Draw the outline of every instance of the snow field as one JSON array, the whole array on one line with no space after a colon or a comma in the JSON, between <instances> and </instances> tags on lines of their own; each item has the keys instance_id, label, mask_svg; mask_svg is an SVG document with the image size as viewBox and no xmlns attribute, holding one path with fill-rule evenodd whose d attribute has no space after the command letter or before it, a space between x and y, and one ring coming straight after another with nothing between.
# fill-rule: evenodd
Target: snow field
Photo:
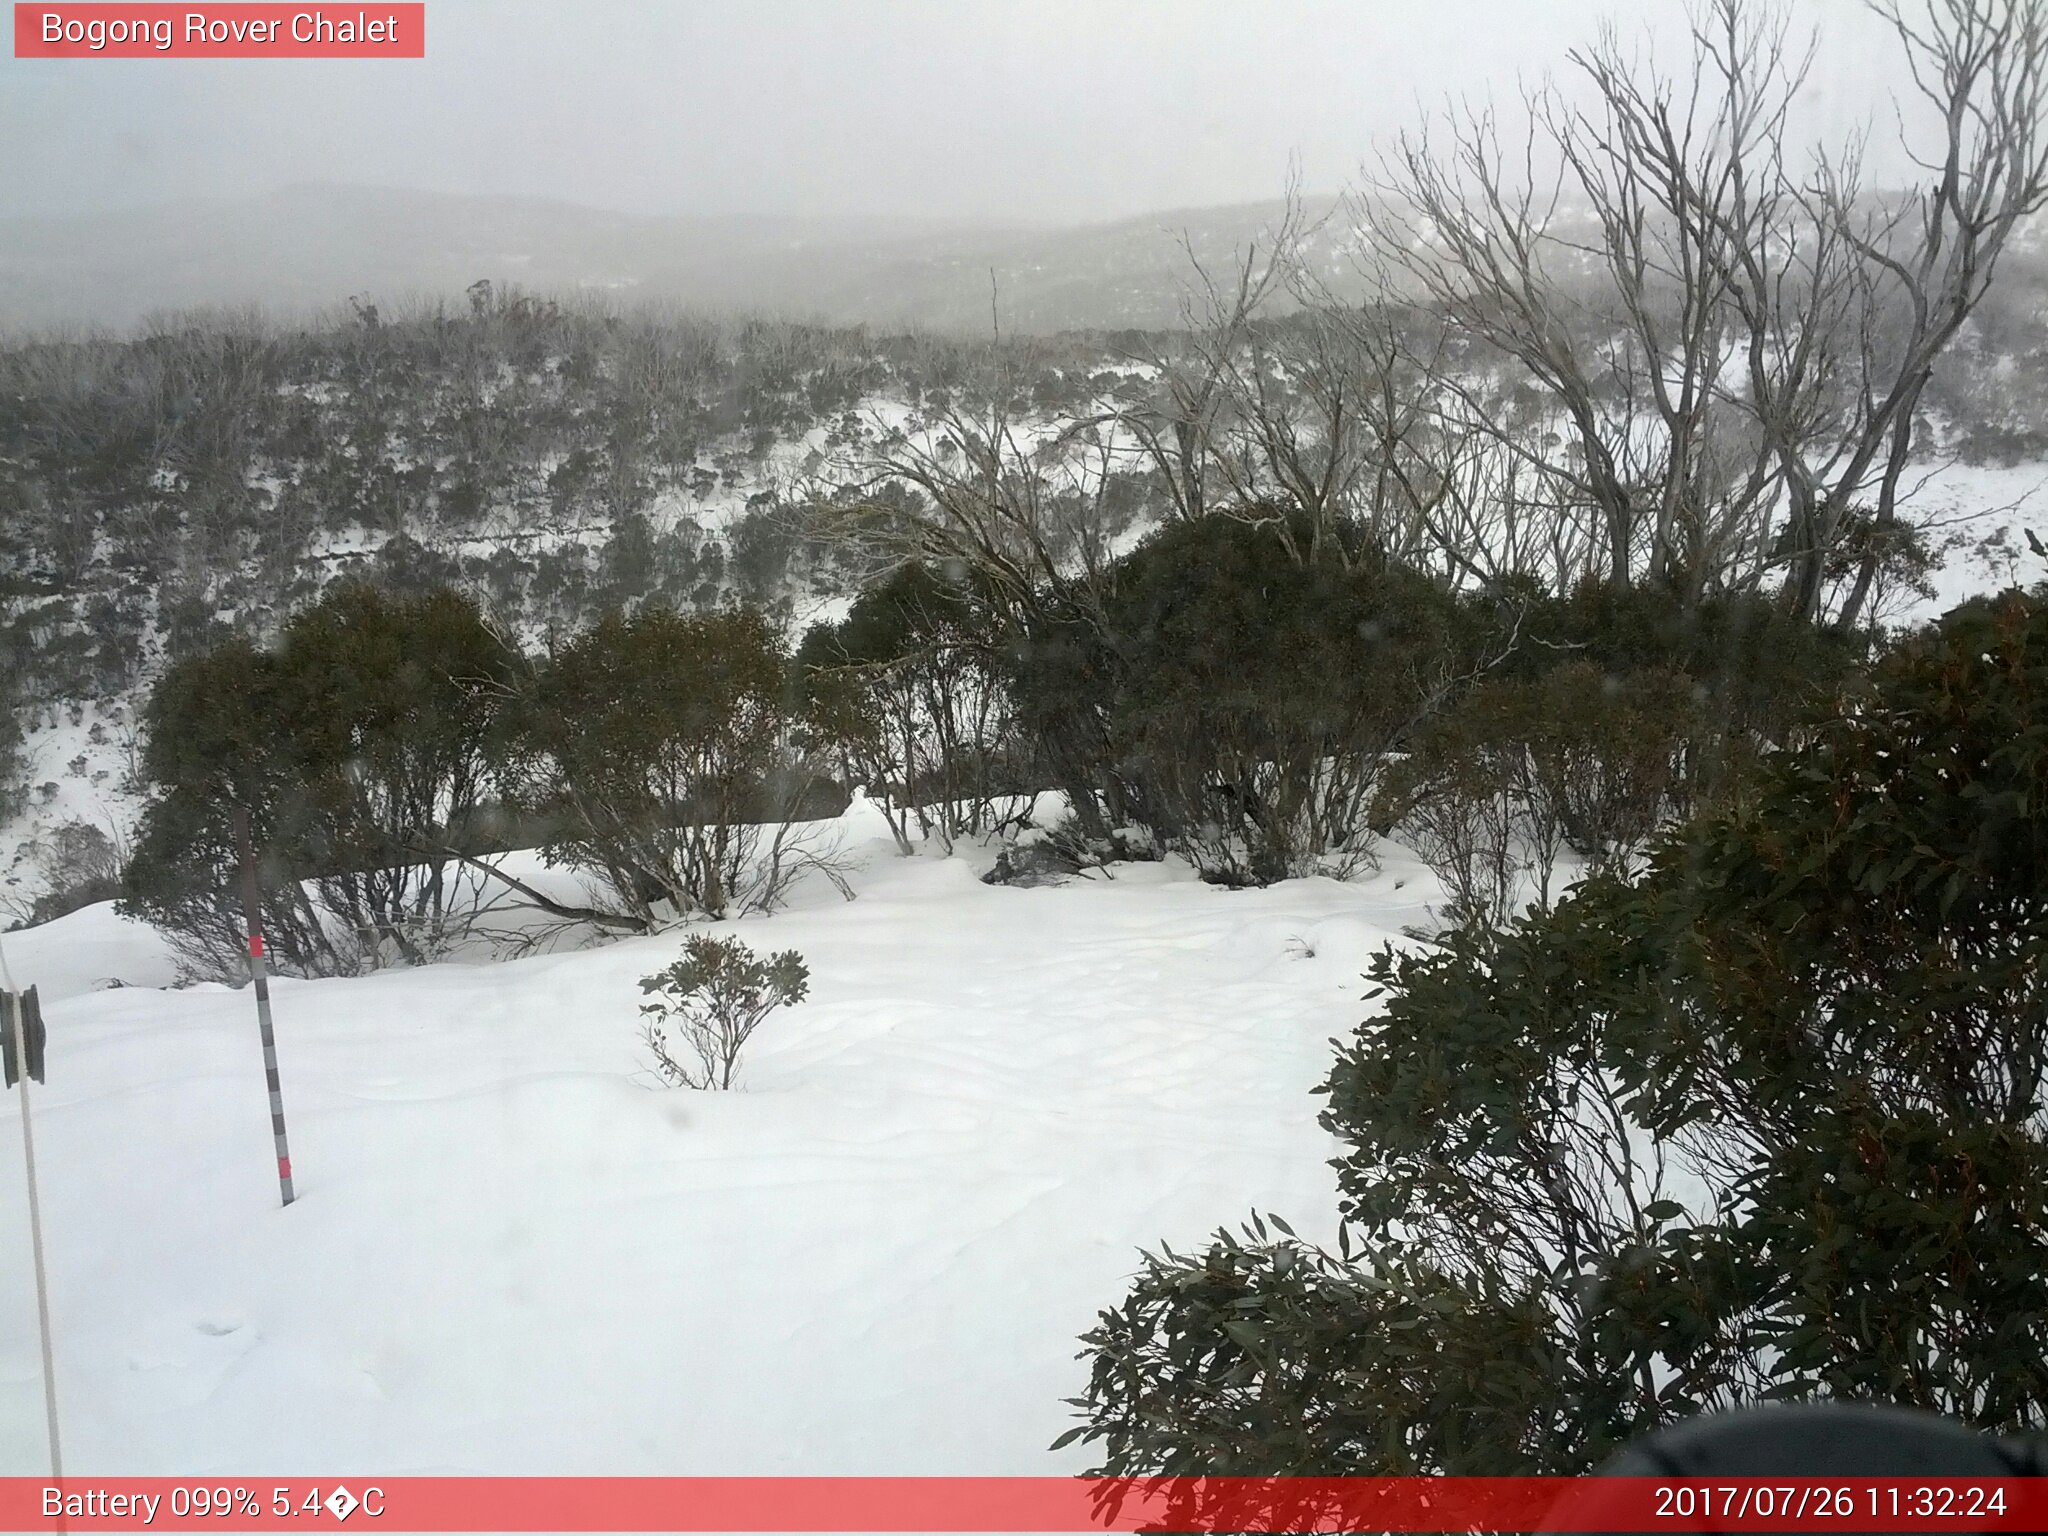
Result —
<instances>
[{"instance_id":1,"label":"snow field","mask_svg":"<svg viewBox=\"0 0 2048 1536\"><path fill-rule=\"evenodd\" d=\"M514 961L275 985L279 1051L299 1203L278 1209L251 995L213 986L175 990L155 936L96 907L7 940L18 981L44 987L52 1079L35 1100L68 1472L80 1474L1022 1474L1081 1470L1087 1448L1047 1453L1084 1378L1075 1338L1122 1295L1140 1246L1193 1244L1254 1208L1280 1212L1310 1240L1334 1236L1333 1143L1314 1123L1332 1038L1357 1022L1368 954L1422 915L1436 884L1397 849L1377 876L1227 893L1174 864L1131 866L1055 889L985 887L986 856L896 858L870 806L844 820L859 899L846 904L820 882L777 917L719 925L763 951L795 946L812 969L811 998L768 1019L748 1052L742 1092L706 1095L656 1087L639 1042L637 979L675 957L680 932ZM0 1119L0 1474L36 1474L44 1444L15 1100Z\"/></svg>"}]
</instances>

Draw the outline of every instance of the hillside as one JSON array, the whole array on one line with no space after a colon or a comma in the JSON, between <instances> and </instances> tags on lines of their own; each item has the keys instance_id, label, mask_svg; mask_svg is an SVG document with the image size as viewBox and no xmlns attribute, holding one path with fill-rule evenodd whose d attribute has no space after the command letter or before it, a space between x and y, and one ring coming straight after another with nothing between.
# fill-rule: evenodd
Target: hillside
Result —
<instances>
[{"instance_id":1,"label":"hillside","mask_svg":"<svg viewBox=\"0 0 2048 1536\"><path fill-rule=\"evenodd\" d=\"M552 300L493 285L442 303L384 312L374 302L316 324L202 317L161 325L135 340L28 338L0 350L0 686L25 734L0 798L0 907L18 920L48 885L40 860L56 827L88 822L124 845L142 800L135 780L142 697L165 663L237 632L265 638L338 576L360 573L405 586L454 581L525 636L569 633L607 609L653 603L698 610L738 600L772 607L792 629L843 610L867 573L860 550L811 538L800 510L817 496L850 493L892 439L947 403L1007 392L1042 425L1145 399L1145 356L1172 356L1185 342L1171 333L1074 332L989 343L851 327L669 315ZM1924 596L1903 593L1888 615L1896 623L2037 573L2024 531L2048 527L2048 349L2028 287L2001 288L1931 391L1925 462L1912 479L1936 564ZM1098 532L1127 542L1163 514L1164 490L1149 464L1126 455Z\"/></svg>"},{"instance_id":2,"label":"hillside","mask_svg":"<svg viewBox=\"0 0 2048 1536\"><path fill-rule=\"evenodd\" d=\"M1602 0L1441 8L1290 6L587 5L451 0L426 50L416 18L239 19L45 16L6 97L22 174L0 189L0 988L18 1081L1 1094L0 1341L0 1508L68 1479L163 1478L173 1520L256 1518L280 1482L319 1477L334 1519L385 1520L329 1481L466 1475L517 1502L548 1476L786 1478L856 1525L833 1474L1091 1487L1111 1524L1124 1479L1172 1483L1162 1528L1371 1529L1297 1484L1448 1478L1563 1485L1731 1445L1730 1471L1904 1471L1911 1444L2038 1467L2048 1398L2048 0L1713 0L1639 16ZM443 1525L601 1522L583 1508L449 1509Z\"/></svg>"}]
</instances>

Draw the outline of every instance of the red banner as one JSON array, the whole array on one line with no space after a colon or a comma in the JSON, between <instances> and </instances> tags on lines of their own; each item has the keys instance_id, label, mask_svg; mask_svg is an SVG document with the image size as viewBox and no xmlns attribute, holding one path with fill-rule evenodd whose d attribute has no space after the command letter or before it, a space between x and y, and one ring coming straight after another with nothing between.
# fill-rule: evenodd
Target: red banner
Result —
<instances>
[{"instance_id":1,"label":"red banner","mask_svg":"<svg viewBox=\"0 0 2048 1536\"><path fill-rule=\"evenodd\" d=\"M1761 1479L1181 1478L1138 1480L1055 1478L367 1478L339 1479L0 1479L0 1531L305 1531L340 1527L378 1532L1088 1532L1101 1531L1242 1532L1781 1531L2011 1531L2048 1529L2048 1487L2039 1481L1902 1478Z\"/></svg>"},{"instance_id":2,"label":"red banner","mask_svg":"<svg viewBox=\"0 0 2048 1536\"><path fill-rule=\"evenodd\" d=\"M191 5L151 3L16 3L13 10L16 58L306 58L311 57L424 58L424 3L381 3L363 4L204 3Z\"/></svg>"}]
</instances>

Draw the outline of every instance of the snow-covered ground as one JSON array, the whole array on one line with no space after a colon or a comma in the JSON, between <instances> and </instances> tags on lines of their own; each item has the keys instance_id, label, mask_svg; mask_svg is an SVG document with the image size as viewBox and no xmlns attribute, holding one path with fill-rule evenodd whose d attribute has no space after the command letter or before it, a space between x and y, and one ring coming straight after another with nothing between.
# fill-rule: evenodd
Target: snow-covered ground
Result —
<instances>
[{"instance_id":1,"label":"snow-covered ground","mask_svg":"<svg viewBox=\"0 0 2048 1536\"><path fill-rule=\"evenodd\" d=\"M695 1094L654 1085L638 1037L638 979L676 957L680 932L533 958L275 986L279 1053L300 1200L279 1210L251 994L214 987L175 989L158 940L99 906L5 940L18 983L41 985L50 1029L50 1082L35 1099L67 1471L86 1474L415 1473L1015 1474L1080 1470L1086 1449L1047 1452L1083 1379L1075 1337L1122 1294L1140 1245L1189 1244L1254 1208L1281 1212L1308 1238L1333 1235L1332 1143L1314 1123L1332 1039L1358 1020L1367 955L1423 915L1435 883L1396 850L1370 878L1228 893L1168 863L1036 890L982 885L985 856L896 858L872 809L858 803L844 821L857 900L818 884L780 915L722 926L760 949L795 947L809 960L812 996L764 1025L734 1094ZM0 1474L36 1474L44 1444L16 1101L8 1094L0 1123Z\"/></svg>"},{"instance_id":2,"label":"snow-covered ground","mask_svg":"<svg viewBox=\"0 0 2048 1536\"><path fill-rule=\"evenodd\" d=\"M2032 553L2025 534L2048 539L2048 463L2030 462L2012 466L1949 464L1919 470L1911 485L1910 517L1928 530L1930 540L1944 555L1929 581L1935 592L1931 600L1909 595L1886 616L1896 623L1929 621L1971 596L2015 586L2030 587L2048 578L2048 561Z\"/></svg>"}]
</instances>

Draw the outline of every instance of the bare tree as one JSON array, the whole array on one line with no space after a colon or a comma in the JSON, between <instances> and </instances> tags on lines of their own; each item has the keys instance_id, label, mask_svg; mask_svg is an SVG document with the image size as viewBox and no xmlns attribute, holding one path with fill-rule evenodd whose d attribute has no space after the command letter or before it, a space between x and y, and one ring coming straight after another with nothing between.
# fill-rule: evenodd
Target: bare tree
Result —
<instances>
[{"instance_id":1,"label":"bare tree","mask_svg":"<svg viewBox=\"0 0 2048 1536\"><path fill-rule=\"evenodd\" d=\"M1191 521L1210 512L1218 449L1243 398L1241 357L1254 326L1273 298L1286 291L1288 266L1303 228L1302 203L1291 185L1281 219L1263 243L1255 240L1242 249L1225 280L1212 273L1184 234L1181 243L1194 279L1180 303L1181 331L1146 355L1131 357L1145 375L1133 399L1118 403L1105 414L1133 443L1136 455L1164 487L1169 516Z\"/></svg>"},{"instance_id":2,"label":"bare tree","mask_svg":"<svg viewBox=\"0 0 2048 1536\"><path fill-rule=\"evenodd\" d=\"M1822 185L1823 206L1862 259L1865 281L1902 299L1911 322L1892 352L1869 348L1862 392L1868 465L1853 459L1843 479L1878 473L1872 524L1881 537L1897 529L1900 484L1912 451L1916 409L1934 366L1988 290L1998 259L2021 221L2048 205L2048 12L2038 0L1934 0L1930 21L1918 26L1894 0L1875 0L1874 7L1903 43L1919 93L1940 116L1944 131L1934 154L1914 161L1931 179L1882 218L1861 218L1839 185ZM1852 624L1867 601L1883 551L1876 544L1863 552L1842 614Z\"/></svg>"},{"instance_id":3,"label":"bare tree","mask_svg":"<svg viewBox=\"0 0 2048 1536\"><path fill-rule=\"evenodd\" d=\"M1877 197L1863 188L1860 143L1789 162L1783 140L1812 50L1794 48L1785 14L1750 0L1707 0L1693 15L1689 69L1675 79L1633 58L1611 29L1571 59L1592 92L1585 106L1553 86L1529 94L1520 134L1505 133L1493 109L1464 109L1396 142L1357 201L1381 294L1432 305L1464 343L1431 361L1434 393L1520 460L1558 517L1584 516L1604 579L1619 587L1652 578L1691 598L1713 588L1753 589L1775 579L1789 609L1820 618L1852 540L1862 540L1838 620L1856 623L1901 520L1898 499L1926 378L1987 288L1999 254L2020 222L2048 201L2048 29L2039 0L1936 0L1924 23L1888 0L1872 0L1901 43L1914 79L1944 126L1933 151L1907 149L1935 181L1901 196ZM1510 410L1503 376L1524 376L1543 396L1536 421Z\"/></svg>"},{"instance_id":4,"label":"bare tree","mask_svg":"<svg viewBox=\"0 0 2048 1536\"><path fill-rule=\"evenodd\" d=\"M1107 498L1129 458L1108 418L1051 421L1018 410L998 345L983 399L967 403L964 390L948 391L906 430L889 431L858 466L857 501L822 506L817 526L825 536L863 546L863 562L879 570L910 561L967 581L1003 643L1019 654L1067 635L1088 646L1109 643L1101 595L1114 554ZM1104 776L1103 723L1084 709L1041 712L1035 731L1086 833L1099 837L1125 818L1119 787Z\"/></svg>"},{"instance_id":5,"label":"bare tree","mask_svg":"<svg viewBox=\"0 0 2048 1536\"><path fill-rule=\"evenodd\" d=\"M1179 334L1143 358L1140 384L1107 417L1163 489L1166 515L1184 520L1217 513L1265 524L1301 563L1371 549L1441 575L1454 585L1492 586L1508 575L1527 574L1568 586L1588 556L1590 544L1574 521L1555 516L1553 495L1494 417L1467 408L1442 386L1463 343L1443 317L1420 305L1349 300L1329 290L1313 253L1326 221L1311 219L1291 186L1284 210L1264 239L1247 246L1225 273L1214 272L1188 247L1192 281Z\"/></svg>"}]
</instances>

